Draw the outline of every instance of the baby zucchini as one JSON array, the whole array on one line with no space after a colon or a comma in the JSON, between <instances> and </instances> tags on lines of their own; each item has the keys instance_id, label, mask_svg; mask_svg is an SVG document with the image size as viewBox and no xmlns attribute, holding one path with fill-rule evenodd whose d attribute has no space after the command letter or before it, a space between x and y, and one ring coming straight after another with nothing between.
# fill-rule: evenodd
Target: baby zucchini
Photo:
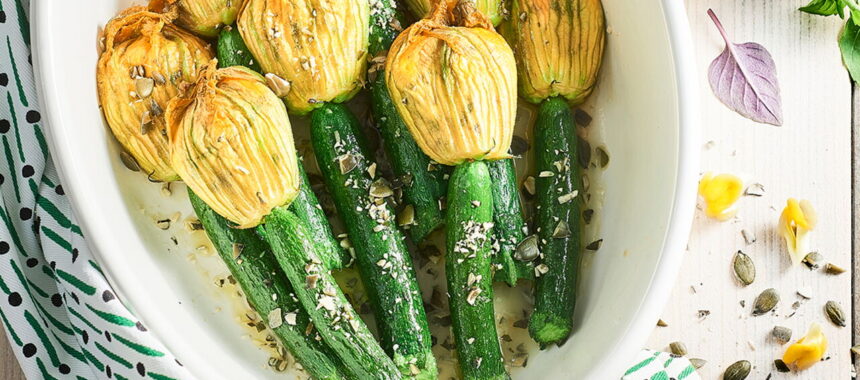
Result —
<instances>
[{"instance_id":1,"label":"baby zucchini","mask_svg":"<svg viewBox=\"0 0 860 380\"><path fill-rule=\"evenodd\" d=\"M270 245L275 257L289 280L293 284L295 296L308 313L319 336L339 358L348 378L361 379L400 379L402 376L393 362L382 349L339 288L334 279L316 254L312 236L307 230L304 223L291 212L282 207L274 209L257 229Z\"/></svg>"},{"instance_id":2,"label":"baby zucchini","mask_svg":"<svg viewBox=\"0 0 860 380\"><path fill-rule=\"evenodd\" d=\"M495 254L493 258L493 262L495 269L494 280L504 282L511 286L515 286L518 279L533 279L534 267L531 261L518 261L514 255L519 244L525 239L527 230L523 217L513 159L505 159L487 162L493 183L494 227L494 244Z\"/></svg>"},{"instance_id":3,"label":"baby zucchini","mask_svg":"<svg viewBox=\"0 0 860 380\"><path fill-rule=\"evenodd\" d=\"M445 221L440 200L444 197L447 190L447 168L432 162L428 156L419 148L392 102L389 91L384 79L385 75L382 63L372 62L370 78L371 109L375 123L382 137L384 150L395 175L402 184L405 203L413 207L414 215L408 226L412 239L416 242L422 241ZM400 31L397 26L402 25L402 17L393 0L379 0L374 7L371 17L369 43L369 53L375 57L384 54Z\"/></svg>"},{"instance_id":4,"label":"baby zucchini","mask_svg":"<svg viewBox=\"0 0 860 380\"><path fill-rule=\"evenodd\" d=\"M328 103L313 111L311 118L311 138L318 164L355 250L356 263L373 308L382 345L391 355L402 373L424 379L435 379L437 374L436 363L431 350L432 343L413 264L402 234L397 226L393 209L387 202L394 194L386 180L376 174L371 152L361 134L359 122L347 108L340 104Z\"/></svg>"},{"instance_id":5,"label":"baby zucchini","mask_svg":"<svg viewBox=\"0 0 860 380\"><path fill-rule=\"evenodd\" d=\"M447 213L446 272L453 331L462 374L464 379L507 379L497 333L494 314L491 245L493 222L493 190L487 163L483 161L473 161L458 165L452 175L448 197L449 209Z\"/></svg>"},{"instance_id":6,"label":"baby zucchini","mask_svg":"<svg viewBox=\"0 0 860 380\"><path fill-rule=\"evenodd\" d=\"M564 341L571 334L574 307L576 299L576 283L583 248L581 233L583 226L582 213L584 202L584 195L581 166L575 162L578 146L573 115L565 99L560 97L551 97L541 103L535 124L536 181L537 227L543 257L535 272L541 275L536 279L535 309L530 320L529 331L533 339L544 346Z\"/></svg>"},{"instance_id":7,"label":"baby zucchini","mask_svg":"<svg viewBox=\"0 0 860 380\"><path fill-rule=\"evenodd\" d=\"M256 233L253 229L238 229L231 223L216 213L189 189L189 198L194 209L213 245L232 275L243 291L247 300L267 324L283 345L314 379L345 379L335 355L326 345L314 338L316 332L313 328L308 314L300 303L293 298L293 289L273 256L269 252L269 247Z\"/></svg>"}]
</instances>

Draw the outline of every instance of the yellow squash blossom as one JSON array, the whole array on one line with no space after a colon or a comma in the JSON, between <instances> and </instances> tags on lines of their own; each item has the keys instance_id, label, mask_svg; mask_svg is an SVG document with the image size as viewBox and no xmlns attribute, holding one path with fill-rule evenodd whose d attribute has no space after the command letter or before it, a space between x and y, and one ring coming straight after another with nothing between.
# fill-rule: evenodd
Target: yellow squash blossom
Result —
<instances>
[{"instance_id":1,"label":"yellow squash blossom","mask_svg":"<svg viewBox=\"0 0 860 380\"><path fill-rule=\"evenodd\" d=\"M605 41L605 19L601 0L512 0L511 21L506 24L505 34L514 48L519 76L520 94L529 102L536 103L553 96L562 96L575 105L583 102L593 90L601 64Z\"/></svg>"},{"instance_id":2,"label":"yellow squash blossom","mask_svg":"<svg viewBox=\"0 0 860 380\"><path fill-rule=\"evenodd\" d=\"M816 323L812 323L806 335L787 348L782 359L787 365L793 365L799 370L803 370L808 368L819 362L824 356L827 350L828 344L827 340L823 333L820 325Z\"/></svg>"},{"instance_id":3,"label":"yellow squash blossom","mask_svg":"<svg viewBox=\"0 0 860 380\"><path fill-rule=\"evenodd\" d=\"M420 148L435 161L447 165L456 165L467 160L508 158L516 109L516 68L512 51L504 39L495 32L488 18L475 10L473 2L463 1L452 9L441 3L428 18L417 22L400 34L391 46L386 62L385 77L393 102Z\"/></svg>"},{"instance_id":4,"label":"yellow squash blossom","mask_svg":"<svg viewBox=\"0 0 860 380\"><path fill-rule=\"evenodd\" d=\"M168 162L167 143L163 114L168 102L178 94L181 85L195 81L202 66L214 56L206 43L193 35L171 24L172 15L149 12L143 7L133 7L124 11L107 23L104 33L104 50L99 58L96 75L99 98L105 118L112 132L120 143L136 160L141 169L148 174L151 180L168 181L178 179Z\"/></svg>"},{"instance_id":5,"label":"yellow squash blossom","mask_svg":"<svg viewBox=\"0 0 860 380\"><path fill-rule=\"evenodd\" d=\"M188 186L217 213L244 228L255 227L272 209L290 203L299 192L299 180L296 153L288 115L283 103L271 90L262 76L249 69L237 66L217 70L215 60L203 72L195 86L184 95L173 100L168 107L166 116L171 138L171 163Z\"/></svg>"},{"instance_id":6,"label":"yellow squash blossom","mask_svg":"<svg viewBox=\"0 0 860 380\"><path fill-rule=\"evenodd\" d=\"M703 199L705 203L705 213L710 217L723 221L733 217L737 211L735 204L742 194L743 188L743 182L736 176L729 174L720 174L715 176L710 173L705 173L699 183L699 194Z\"/></svg>"},{"instance_id":7,"label":"yellow squash blossom","mask_svg":"<svg viewBox=\"0 0 860 380\"><path fill-rule=\"evenodd\" d=\"M284 98L290 111L299 114L307 113L325 102L341 102L350 99L362 86L366 72L370 7L367 0L247 0L240 11L237 21L238 29L249 49L266 74L277 76L274 80L288 84L289 89Z\"/></svg>"},{"instance_id":8,"label":"yellow squash blossom","mask_svg":"<svg viewBox=\"0 0 860 380\"><path fill-rule=\"evenodd\" d=\"M207 37L216 37L221 27L232 24L235 21L239 8L242 4L243 0L154 0L150 2L149 8L158 11L164 11L175 6L178 14L177 24L199 35Z\"/></svg>"},{"instance_id":9,"label":"yellow squash blossom","mask_svg":"<svg viewBox=\"0 0 860 380\"><path fill-rule=\"evenodd\" d=\"M817 217L814 209L809 201L790 198L780 217L779 226L779 232L784 237L789 254L794 264L799 263L809 251L808 244L808 233L815 228L817 221Z\"/></svg>"},{"instance_id":10,"label":"yellow squash blossom","mask_svg":"<svg viewBox=\"0 0 860 380\"><path fill-rule=\"evenodd\" d=\"M502 21L504 13L504 2L501 0L474 0L476 9L484 14L489 18L493 25L497 25ZM430 13L433 6L438 0L404 0L412 13L419 18L427 17ZM456 3L456 1L446 0L450 3Z\"/></svg>"}]
</instances>

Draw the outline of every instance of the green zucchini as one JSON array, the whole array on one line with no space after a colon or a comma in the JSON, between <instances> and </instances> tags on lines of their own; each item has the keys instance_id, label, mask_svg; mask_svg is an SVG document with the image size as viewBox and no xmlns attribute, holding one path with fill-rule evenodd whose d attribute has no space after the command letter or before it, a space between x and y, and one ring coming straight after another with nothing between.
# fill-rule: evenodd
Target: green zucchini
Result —
<instances>
[{"instance_id":1,"label":"green zucchini","mask_svg":"<svg viewBox=\"0 0 860 380\"><path fill-rule=\"evenodd\" d=\"M298 169L301 179L300 191L288 208L304 222L310 233L320 259L330 269L339 269L351 266L352 258L348 251L342 248L340 244L335 238L328 220L316 196L312 190L308 177L304 169L303 160L300 156Z\"/></svg>"},{"instance_id":2,"label":"green zucchini","mask_svg":"<svg viewBox=\"0 0 860 380\"><path fill-rule=\"evenodd\" d=\"M247 300L268 325L282 344L314 379L341 379L345 378L337 358L327 346L306 333L310 320L309 316L300 303L292 297L293 290L274 257L269 252L269 246L251 229L238 229L208 206L189 189L188 193L193 207L206 232L220 256L243 291ZM270 315L280 315L279 320L274 325L267 321ZM286 323L284 318L288 315L295 318L295 323Z\"/></svg>"},{"instance_id":3,"label":"green zucchini","mask_svg":"<svg viewBox=\"0 0 860 380\"><path fill-rule=\"evenodd\" d=\"M349 378L358 379L400 379L402 376L392 360L388 357L340 289L329 271L319 259L315 252L316 248L312 241L312 236L305 227L305 223L288 210L282 207L274 209L257 229L263 238L271 247L275 257L292 285L296 297L308 313L322 341L338 356Z\"/></svg>"},{"instance_id":4,"label":"green zucchini","mask_svg":"<svg viewBox=\"0 0 860 380\"><path fill-rule=\"evenodd\" d=\"M432 162L417 145L392 102L384 77L384 71L381 64L372 65L371 72L368 76L370 84L371 110L376 126L381 134L384 150L396 177L403 183L403 196L406 203L414 208L414 220L408 227L414 241L421 242L445 221L441 207L441 200L445 195L447 184L447 168ZM379 0L380 5L375 5L370 24L370 44L369 51L373 57L386 52L399 32L395 25L403 25L403 19L393 0Z\"/></svg>"},{"instance_id":5,"label":"green zucchini","mask_svg":"<svg viewBox=\"0 0 860 380\"><path fill-rule=\"evenodd\" d=\"M332 232L329 222L316 196L313 192L303 165L297 165L302 181L299 194L291 204L289 209L305 222L317 247L317 252L322 262L330 269L337 269L349 266L351 258L348 252L340 247ZM255 62L237 29L233 26L226 26L220 31L217 48L218 67L227 67L236 65L247 67L261 73L259 65ZM299 156L299 163L304 162Z\"/></svg>"},{"instance_id":6,"label":"green zucchini","mask_svg":"<svg viewBox=\"0 0 860 380\"><path fill-rule=\"evenodd\" d=\"M562 343L571 333L576 294L576 286L583 247L582 241L584 194L582 178L582 168L577 163L578 146L573 115L566 101L560 97L552 97L541 102L536 120L534 137L536 178L537 229L542 260L538 268L547 270L536 279L535 308L529 323L530 336L543 346Z\"/></svg>"},{"instance_id":7,"label":"green zucchini","mask_svg":"<svg viewBox=\"0 0 860 380\"><path fill-rule=\"evenodd\" d=\"M432 353L431 337L413 264L403 236L397 226L393 209L386 201L393 193L385 180L375 174L372 153L360 131L360 124L347 107L340 104L328 103L313 111L311 118L311 138L316 158L325 182L354 247L357 265L375 315L382 345L392 357L402 373L422 379L437 379L436 363Z\"/></svg>"},{"instance_id":8,"label":"green zucchini","mask_svg":"<svg viewBox=\"0 0 860 380\"><path fill-rule=\"evenodd\" d=\"M515 286L518 279L534 279L534 265L530 262L516 260L514 254L518 246L526 237L527 228L524 222L513 159L505 159L487 162L493 183L494 227L494 243L495 253L493 261L495 269L494 280L504 282L511 286Z\"/></svg>"},{"instance_id":9,"label":"green zucchini","mask_svg":"<svg viewBox=\"0 0 860 380\"><path fill-rule=\"evenodd\" d=\"M262 72L259 64L255 61L253 56L248 49L236 27L227 25L219 33L216 50L219 68L234 66L245 66L257 72Z\"/></svg>"},{"instance_id":10,"label":"green zucchini","mask_svg":"<svg viewBox=\"0 0 860 380\"><path fill-rule=\"evenodd\" d=\"M448 194L449 210L447 214L446 273L453 330L461 372L464 379L472 380L509 379L505 371L494 315L491 245L493 218L493 190L487 163L480 160L457 165L452 175Z\"/></svg>"}]
</instances>

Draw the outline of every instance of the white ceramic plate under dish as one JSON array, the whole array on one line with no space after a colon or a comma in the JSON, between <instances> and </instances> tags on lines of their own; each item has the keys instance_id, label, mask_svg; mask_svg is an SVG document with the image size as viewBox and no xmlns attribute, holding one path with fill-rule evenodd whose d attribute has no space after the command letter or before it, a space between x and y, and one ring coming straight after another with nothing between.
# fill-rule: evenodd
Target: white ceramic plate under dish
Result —
<instances>
[{"instance_id":1,"label":"white ceramic plate under dish","mask_svg":"<svg viewBox=\"0 0 860 380\"><path fill-rule=\"evenodd\" d=\"M514 378L618 379L647 338L671 290L686 241L694 208L698 163L694 61L683 2L676 0L604 0L608 27L608 45L600 84L591 101L593 118L612 159L602 177L605 192L600 235L605 241L582 275L575 332L566 344L531 356L527 368L514 372ZM34 56L53 157L91 247L122 298L150 330L201 380L284 378L266 368L266 354L242 337L247 331L237 324L235 316L221 311L231 299L214 294L211 277L187 258L195 243L181 236L177 246L152 221L178 210L189 216L190 209L183 194L162 197L157 185L147 183L143 175L126 170L120 162L117 147L104 123L98 107L95 76L98 36L106 21L131 2L127 0L87 1L33 1Z\"/></svg>"}]
</instances>

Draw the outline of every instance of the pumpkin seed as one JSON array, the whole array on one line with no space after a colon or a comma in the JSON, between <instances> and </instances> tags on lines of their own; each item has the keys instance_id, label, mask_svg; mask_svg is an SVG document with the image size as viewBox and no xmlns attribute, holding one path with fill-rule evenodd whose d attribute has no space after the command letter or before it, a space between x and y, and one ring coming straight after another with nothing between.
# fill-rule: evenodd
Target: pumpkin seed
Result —
<instances>
[{"instance_id":1,"label":"pumpkin seed","mask_svg":"<svg viewBox=\"0 0 860 380\"><path fill-rule=\"evenodd\" d=\"M157 117L163 114L163 110L154 99L150 99L149 111L151 115Z\"/></svg>"},{"instance_id":2,"label":"pumpkin seed","mask_svg":"<svg viewBox=\"0 0 860 380\"><path fill-rule=\"evenodd\" d=\"M840 305L834 301L828 301L825 305L824 310L827 316L831 322L838 326L842 327L846 327L845 315Z\"/></svg>"},{"instance_id":3,"label":"pumpkin seed","mask_svg":"<svg viewBox=\"0 0 860 380\"><path fill-rule=\"evenodd\" d=\"M831 263L827 263L824 268L824 270L827 274L834 275L838 275L844 273L846 270L836 265Z\"/></svg>"},{"instance_id":4,"label":"pumpkin seed","mask_svg":"<svg viewBox=\"0 0 860 380\"><path fill-rule=\"evenodd\" d=\"M120 153L120 157L121 161L126 168L132 171L136 172L140 172L140 167L135 158L123 149Z\"/></svg>"},{"instance_id":5,"label":"pumpkin seed","mask_svg":"<svg viewBox=\"0 0 860 380\"><path fill-rule=\"evenodd\" d=\"M392 189L386 184L384 179L380 178L372 183L370 187L370 191L369 192L371 196L378 198L384 198L393 195Z\"/></svg>"},{"instance_id":6,"label":"pumpkin seed","mask_svg":"<svg viewBox=\"0 0 860 380\"><path fill-rule=\"evenodd\" d=\"M821 262L824 260L822 255L817 252L811 252L806 255L802 261L803 264L807 266L810 270L814 270L819 268Z\"/></svg>"},{"instance_id":7,"label":"pumpkin seed","mask_svg":"<svg viewBox=\"0 0 860 380\"><path fill-rule=\"evenodd\" d=\"M774 288L770 288L765 290L760 294L757 297L754 302L753 313L754 316L758 316L766 313L774 309L778 302L780 298L778 294Z\"/></svg>"},{"instance_id":8,"label":"pumpkin seed","mask_svg":"<svg viewBox=\"0 0 860 380\"><path fill-rule=\"evenodd\" d=\"M780 344L784 344L790 341L792 334L792 330L786 327L780 326L775 326L772 331L772 335Z\"/></svg>"},{"instance_id":9,"label":"pumpkin seed","mask_svg":"<svg viewBox=\"0 0 860 380\"><path fill-rule=\"evenodd\" d=\"M232 251L233 259L235 260L239 258L244 248L244 245L239 243L233 243L232 247Z\"/></svg>"},{"instance_id":10,"label":"pumpkin seed","mask_svg":"<svg viewBox=\"0 0 860 380\"><path fill-rule=\"evenodd\" d=\"M135 81L135 89L137 94L142 98L146 98L150 96L152 92L154 85L154 81L150 78L138 77Z\"/></svg>"},{"instance_id":11,"label":"pumpkin seed","mask_svg":"<svg viewBox=\"0 0 860 380\"><path fill-rule=\"evenodd\" d=\"M749 231L745 229L744 228L741 232L742 236L744 239L747 245L753 244L757 239L754 233Z\"/></svg>"},{"instance_id":12,"label":"pumpkin seed","mask_svg":"<svg viewBox=\"0 0 860 380\"><path fill-rule=\"evenodd\" d=\"M555 227L554 231L552 235L553 238L566 238L570 236L570 231L568 225L564 220L560 220L556 227Z\"/></svg>"},{"instance_id":13,"label":"pumpkin seed","mask_svg":"<svg viewBox=\"0 0 860 380\"><path fill-rule=\"evenodd\" d=\"M753 283L756 275L756 270L752 259L746 254L739 250L735 255L733 259L733 267L736 278L745 286Z\"/></svg>"},{"instance_id":14,"label":"pumpkin seed","mask_svg":"<svg viewBox=\"0 0 860 380\"><path fill-rule=\"evenodd\" d=\"M267 317L268 322L268 326L273 329L280 327L283 323L283 318L281 314L282 312L280 308L276 308L271 310Z\"/></svg>"},{"instance_id":15,"label":"pumpkin seed","mask_svg":"<svg viewBox=\"0 0 860 380\"><path fill-rule=\"evenodd\" d=\"M594 210L592 209L587 209L583 211L583 219L585 224L590 224L594 214Z\"/></svg>"},{"instance_id":16,"label":"pumpkin seed","mask_svg":"<svg viewBox=\"0 0 860 380\"><path fill-rule=\"evenodd\" d=\"M403 226L410 225L414 223L415 217L414 205L406 205L397 217L398 225Z\"/></svg>"},{"instance_id":17,"label":"pumpkin seed","mask_svg":"<svg viewBox=\"0 0 860 380\"><path fill-rule=\"evenodd\" d=\"M283 78L280 77L272 73L266 73L265 77L267 85L278 97L284 97L290 92L291 88L291 83Z\"/></svg>"},{"instance_id":18,"label":"pumpkin seed","mask_svg":"<svg viewBox=\"0 0 860 380\"><path fill-rule=\"evenodd\" d=\"M574 112L574 120L576 125L581 127L585 127L589 126L593 119L587 112L581 109L577 108Z\"/></svg>"},{"instance_id":19,"label":"pumpkin seed","mask_svg":"<svg viewBox=\"0 0 860 380\"><path fill-rule=\"evenodd\" d=\"M751 370L751 365L749 361L745 360L741 360L734 363L727 368L723 375L723 380L743 380L747 378Z\"/></svg>"},{"instance_id":20,"label":"pumpkin seed","mask_svg":"<svg viewBox=\"0 0 860 380\"><path fill-rule=\"evenodd\" d=\"M586 140L582 138L577 138L578 152L577 156L579 165L584 169L587 169L589 164L591 160L592 151L590 143Z\"/></svg>"},{"instance_id":21,"label":"pumpkin seed","mask_svg":"<svg viewBox=\"0 0 860 380\"><path fill-rule=\"evenodd\" d=\"M667 323L661 319L658 319L657 324L655 324L659 327L667 327L668 325L668 323Z\"/></svg>"},{"instance_id":22,"label":"pumpkin seed","mask_svg":"<svg viewBox=\"0 0 860 380\"><path fill-rule=\"evenodd\" d=\"M151 113L148 109L141 114L140 123L140 135L146 135L151 131L153 126Z\"/></svg>"},{"instance_id":23,"label":"pumpkin seed","mask_svg":"<svg viewBox=\"0 0 860 380\"><path fill-rule=\"evenodd\" d=\"M675 341L677 342L674 342L670 343L669 347L671 352L676 355L683 356L687 355L687 350L685 345L681 342Z\"/></svg>"},{"instance_id":24,"label":"pumpkin seed","mask_svg":"<svg viewBox=\"0 0 860 380\"><path fill-rule=\"evenodd\" d=\"M698 369L704 366L707 362L706 360L698 358L690 358L689 360L691 364L696 369Z\"/></svg>"},{"instance_id":25,"label":"pumpkin seed","mask_svg":"<svg viewBox=\"0 0 860 380\"><path fill-rule=\"evenodd\" d=\"M745 189L744 195L750 196L754 196L758 197L763 196L765 191L763 185L759 183L753 183Z\"/></svg>"},{"instance_id":26,"label":"pumpkin seed","mask_svg":"<svg viewBox=\"0 0 860 380\"><path fill-rule=\"evenodd\" d=\"M515 156L519 156L526 152L530 149L530 145L527 140L519 136L514 135L511 142L510 149L510 153Z\"/></svg>"},{"instance_id":27,"label":"pumpkin seed","mask_svg":"<svg viewBox=\"0 0 860 380\"><path fill-rule=\"evenodd\" d=\"M850 349L853 354L860 356L860 345L855 345L857 346L854 346Z\"/></svg>"},{"instance_id":28,"label":"pumpkin seed","mask_svg":"<svg viewBox=\"0 0 860 380\"><path fill-rule=\"evenodd\" d=\"M774 365L776 369L778 372L785 373L790 372L790 368L788 366L784 361L780 359L776 359L775 361L774 359Z\"/></svg>"},{"instance_id":29,"label":"pumpkin seed","mask_svg":"<svg viewBox=\"0 0 860 380\"><path fill-rule=\"evenodd\" d=\"M358 164L358 159L354 155L347 153L337 158L341 174L346 174L353 170Z\"/></svg>"},{"instance_id":30,"label":"pumpkin seed","mask_svg":"<svg viewBox=\"0 0 860 380\"><path fill-rule=\"evenodd\" d=\"M596 156L596 162L599 168L606 168L609 163L609 156L606 148L602 146L598 146L595 150Z\"/></svg>"},{"instance_id":31,"label":"pumpkin seed","mask_svg":"<svg viewBox=\"0 0 860 380\"><path fill-rule=\"evenodd\" d=\"M513 255L514 259L521 261L529 262L535 260L540 254L538 246L538 238L535 234L527 237L517 245L516 249Z\"/></svg>"},{"instance_id":32,"label":"pumpkin seed","mask_svg":"<svg viewBox=\"0 0 860 380\"><path fill-rule=\"evenodd\" d=\"M528 194L533 195L535 194L535 178L532 176L528 176L523 182L523 187L526 191Z\"/></svg>"},{"instance_id":33,"label":"pumpkin seed","mask_svg":"<svg viewBox=\"0 0 860 380\"><path fill-rule=\"evenodd\" d=\"M599 239L597 240L592 242L587 245L586 248L588 250L595 251L599 250L602 244L603 240L604 239Z\"/></svg>"}]
</instances>

